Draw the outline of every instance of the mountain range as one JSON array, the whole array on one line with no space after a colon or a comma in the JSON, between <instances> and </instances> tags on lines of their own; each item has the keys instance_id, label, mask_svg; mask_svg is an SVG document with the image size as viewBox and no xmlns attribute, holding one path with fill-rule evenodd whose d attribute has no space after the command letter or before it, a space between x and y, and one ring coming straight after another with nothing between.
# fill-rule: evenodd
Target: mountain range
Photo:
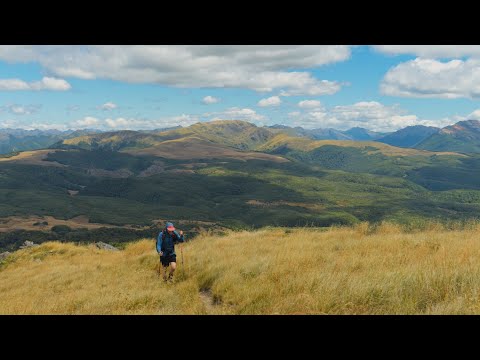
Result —
<instances>
[{"instance_id":1,"label":"mountain range","mask_svg":"<svg viewBox=\"0 0 480 360\"><path fill-rule=\"evenodd\" d=\"M33 150L45 148L63 139L73 138L87 134L98 133L99 130L90 129L80 130L69 130L65 131L53 130L41 130L37 129L33 130L13 129L0 129L0 154L29 150Z\"/></svg>"},{"instance_id":2,"label":"mountain range","mask_svg":"<svg viewBox=\"0 0 480 360\"><path fill-rule=\"evenodd\" d=\"M480 153L480 122L476 120L467 120L442 128L418 125L406 127L390 133L381 133L358 127L343 131L330 128L324 129L305 129L301 127L291 127L284 125L276 125L256 128L251 140L245 142L239 149L248 149L251 143L266 140L277 134L281 133L296 137L303 137L313 140L340 140L363 141L375 141L399 147L435 151L452 151L464 153ZM4 129L0 129L0 153L6 154L12 152L47 148L64 140L73 139L91 134L104 134L107 139L112 132L124 137L128 134L132 137L146 134L157 139L166 139L164 135L159 138L158 134L168 131L175 131L166 136L182 136L188 133L193 136L197 128L202 128L202 122L186 128L179 126L149 130L104 132L100 130L88 129L75 131ZM238 129L228 127L224 135L226 145L235 145L234 134Z\"/></svg>"},{"instance_id":3,"label":"mountain range","mask_svg":"<svg viewBox=\"0 0 480 360\"><path fill-rule=\"evenodd\" d=\"M480 211L480 154L465 152L464 146L453 152L446 146L443 151L420 150L418 145L427 144L439 134L456 139L464 136L466 147L475 144L475 122L462 122L429 135L435 129L414 128L402 132L413 131L417 142L421 130L427 137L412 148L395 146L376 140L348 140L316 139L307 132L297 135L298 129L279 127L260 127L245 121L220 120L183 127L145 131L83 132L51 135L64 137L41 149L0 155L0 249L13 249L26 240L41 242L53 239L65 241L87 241L94 237L99 241L124 241L154 235L157 225L166 219L175 220L191 233L213 226L231 228L248 228L266 226L290 226L352 224L363 221L378 222L385 220L407 223L435 219L441 221L477 218ZM386 135L388 141L400 141L406 147L405 134ZM353 129L348 136L373 136L366 131Z\"/></svg>"},{"instance_id":4,"label":"mountain range","mask_svg":"<svg viewBox=\"0 0 480 360\"><path fill-rule=\"evenodd\" d=\"M282 125L276 125L268 127L274 131L286 133L293 136L303 137L307 137L314 140L342 140L365 141L374 141L405 148L413 148L434 151L453 151L465 153L480 153L480 122L476 120L465 120L444 128L418 125L405 127L394 132L386 133L380 133L357 127L344 131L332 129L316 129L310 130L299 127L290 127Z\"/></svg>"},{"instance_id":5,"label":"mountain range","mask_svg":"<svg viewBox=\"0 0 480 360\"><path fill-rule=\"evenodd\" d=\"M386 133L380 133L372 131L359 127L355 127L345 131L342 131L330 128L324 129L305 129L301 127L291 127L283 125L274 125L267 128L283 132L293 136L302 136L310 138L314 140L374 140L382 137L386 135Z\"/></svg>"}]
</instances>

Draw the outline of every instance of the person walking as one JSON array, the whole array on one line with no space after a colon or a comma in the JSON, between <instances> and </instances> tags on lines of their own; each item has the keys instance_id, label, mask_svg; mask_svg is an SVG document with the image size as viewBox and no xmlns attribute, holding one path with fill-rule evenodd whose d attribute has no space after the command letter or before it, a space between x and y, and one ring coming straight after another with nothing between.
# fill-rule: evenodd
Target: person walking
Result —
<instances>
[{"instance_id":1,"label":"person walking","mask_svg":"<svg viewBox=\"0 0 480 360\"><path fill-rule=\"evenodd\" d=\"M167 222L164 229L160 232L157 238L156 247L157 252L160 256L161 268L163 268L163 281L173 281L173 277L176 267L176 261L175 244L180 242L184 243L184 236L182 231L177 232L172 222ZM167 270L170 266L170 270L167 279Z\"/></svg>"}]
</instances>

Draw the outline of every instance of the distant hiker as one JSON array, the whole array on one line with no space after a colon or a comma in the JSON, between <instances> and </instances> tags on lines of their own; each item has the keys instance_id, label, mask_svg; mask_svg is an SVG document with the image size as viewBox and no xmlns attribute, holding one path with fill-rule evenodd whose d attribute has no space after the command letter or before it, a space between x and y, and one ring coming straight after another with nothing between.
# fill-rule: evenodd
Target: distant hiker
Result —
<instances>
[{"instance_id":1,"label":"distant hiker","mask_svg":"<svg viewBox=\"0 0 480 360\"><path fill-rule=\"evenodd\" d=\"M167 281L167 269L170 265L170 272L168 276L168 280L173 280L173 274L176 268L176 262L175 243L184 242L183 231L177 232L174 226L171 222L167 222L165 227L159 234L157 239L156 248L157 251L160 256L160 261L164 271L163 277L164 281Z\"/></svg>"}]
</instances>

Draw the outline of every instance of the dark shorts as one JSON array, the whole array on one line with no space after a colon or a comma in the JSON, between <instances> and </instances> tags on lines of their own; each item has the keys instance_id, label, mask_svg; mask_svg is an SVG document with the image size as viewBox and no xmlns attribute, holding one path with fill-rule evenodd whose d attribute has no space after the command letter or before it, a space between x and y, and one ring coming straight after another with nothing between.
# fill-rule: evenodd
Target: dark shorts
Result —
<instances>
[{"instance_id":1,"label":"dark shorts","mask_svg":"<svg viewBox=\"0 0 480 360\"><path fill-rule=\"evenodd\" d=\"M165 256L160 256L160 260L162 264L163 267L168 267L171 262L176 262L176 255L167 255Z\"/></svg>"}]
</instances>

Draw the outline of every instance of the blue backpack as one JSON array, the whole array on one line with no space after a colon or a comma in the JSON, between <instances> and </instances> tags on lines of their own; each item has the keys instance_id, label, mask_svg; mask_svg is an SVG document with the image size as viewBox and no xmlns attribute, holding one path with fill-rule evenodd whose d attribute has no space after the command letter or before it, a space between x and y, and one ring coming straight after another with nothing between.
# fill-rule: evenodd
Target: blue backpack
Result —
<instances>
[{"instance_id":1,"label":"blue backpack","mask_svg":"<svg viewBox=\"0 0 480 360\"><path fill-rule=\"evenodd\" d=\"M164 248L165 242L166 233L166 229L163 229L162 232L162 249L160 250L164 251L164 249L169 251L173 251L173 247L172 249L166 249ZM174 242L178 242L179 239L178 238L175 232L174 233L173 231L172 236ZM157 248L158 244L158 236L157 238L155 248Z\"/></svg>"}]
</instances>

